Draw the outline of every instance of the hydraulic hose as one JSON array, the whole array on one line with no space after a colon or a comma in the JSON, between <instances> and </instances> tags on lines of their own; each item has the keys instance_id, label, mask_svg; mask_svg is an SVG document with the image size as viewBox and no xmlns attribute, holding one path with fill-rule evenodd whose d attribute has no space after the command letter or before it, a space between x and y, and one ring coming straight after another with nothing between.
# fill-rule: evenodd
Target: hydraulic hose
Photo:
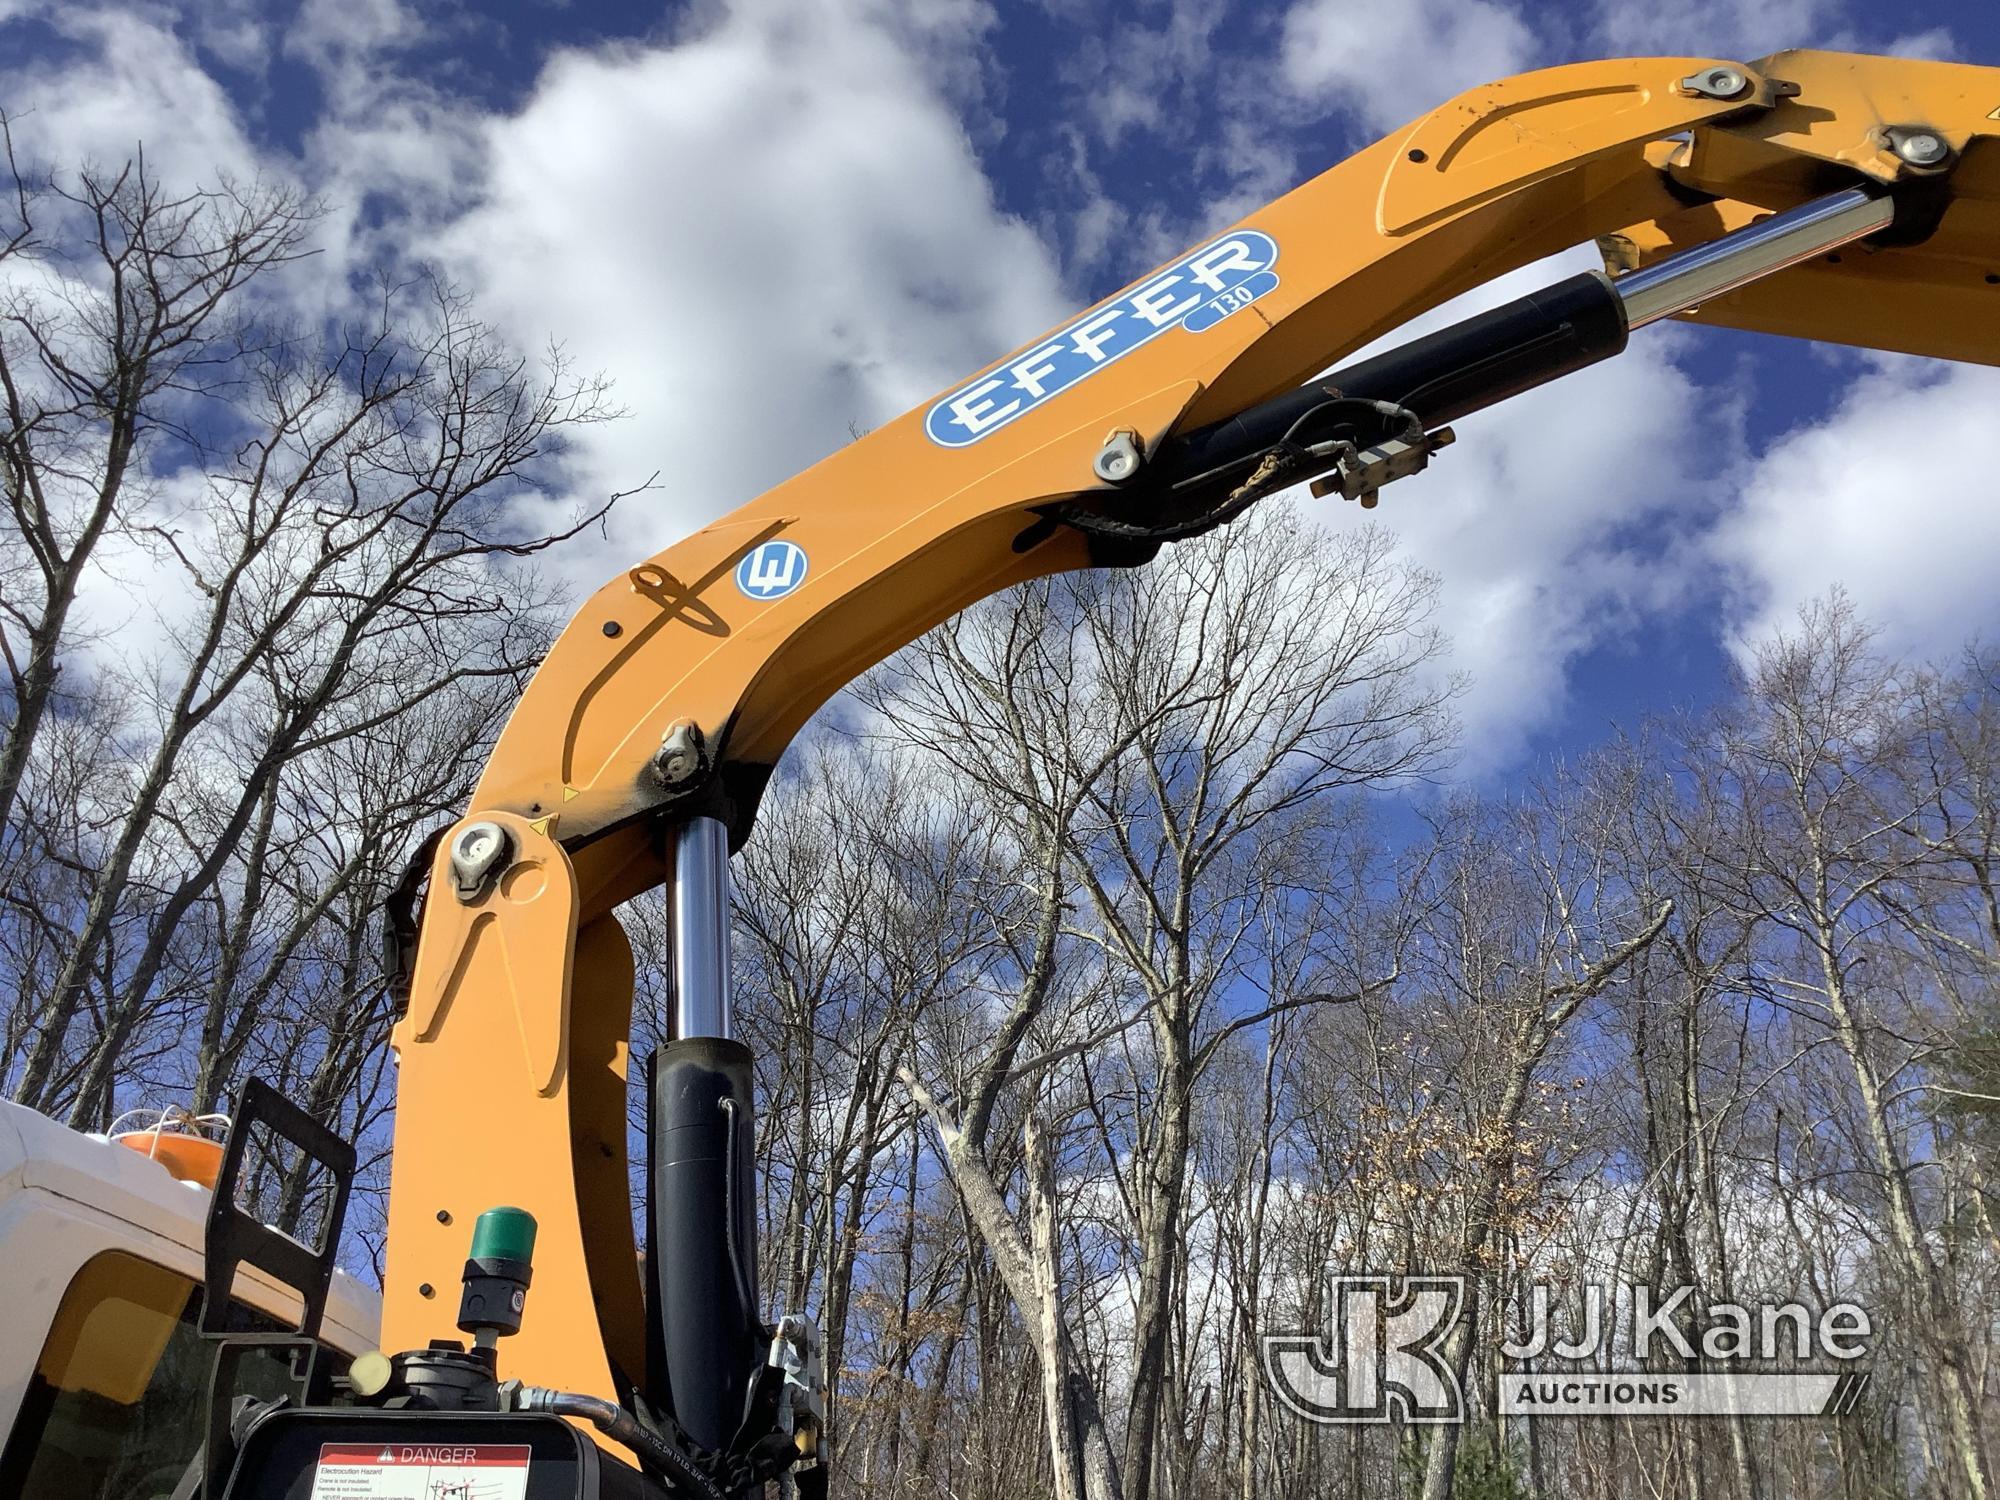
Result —
<instances>
[{"instance_id":1,"label":"hydraulic hose","mask_svg":"<svg viewBox=\"0 0 2000 1500\"><path fill-rule=\"evenodd\" d=\"M611 1401L587 1395L524 1385L515 1396L517 1409L529 1412L542 1412L589 1421L608 1437L633 1451L664 1474L677 1489L704 1500L731 1500L727 1493L687 1455L643 1425L630 1413Z\"/></svg>"}]
</instances>

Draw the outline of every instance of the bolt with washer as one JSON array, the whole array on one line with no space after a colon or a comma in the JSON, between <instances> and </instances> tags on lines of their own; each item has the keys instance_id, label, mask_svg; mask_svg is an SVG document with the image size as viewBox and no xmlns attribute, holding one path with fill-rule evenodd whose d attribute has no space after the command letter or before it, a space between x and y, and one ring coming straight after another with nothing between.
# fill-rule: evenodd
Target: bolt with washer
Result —
<instances>
[{"instance_id":1,"label":"bolt with washer","mask_svg":"<svg viewBox=\"0 0 2000 1500\"><path fill-rule=\"evenodd\" d=\"M1740 68L1724 66L1710 69L1682 79L1682 87L1695 96L1726 100L1738 98L1749 91L1752 84L1748 74Z\"/></svg>"},{"instance_id":2,"label":"bolt with washer","mask_svg":"<svg viewBox=\"0 0 2000 1500\"><path fill-rule=\"evenodd\" d=\"M668 786L678 786L692 779L703 769L705 762L705 739L699 726L689 719L673 721L663 736L660 749L656 752L653 764L659 779Z\"/></svg>"},{"instance_id":3,"label":"bolt with washer","mask_svg":"<svg viewBox=\"0 0 2000 1500\"><path fill-rule=\"evenodd\" d=\"M450 871L457 898L468 904L477 900L500 869L504 867L511 853L512 838L501 825L487 820L468 824L456 834L451 844Z\"/></svg>"},{"instance_id":4,"label":"bolt with washer","mask_svg":"<svg viewBox=\"0 0 2000 1500\"><path fill-rule=\"evenodd\" d=\"M1950 156L1950 146L1942 136L1930 130L1916 130L1898 134L1895 143L1895 151L1899 158L1912 166L1929 167L1943 163Z\"/></svg>"},{"instance_id":5,"label":"bolt with washer","mask_svg":"<svg viewBox=\"0 0 2000 1500\"><path fill-rule=\"evenodd\" d=\"M1093 462L1093 471L1099 478L1112 483L1121 483L1134 477L1140 468L1142 457L1136 434L1127 428L1110 433Z\"/></svg>"}]
</instances>

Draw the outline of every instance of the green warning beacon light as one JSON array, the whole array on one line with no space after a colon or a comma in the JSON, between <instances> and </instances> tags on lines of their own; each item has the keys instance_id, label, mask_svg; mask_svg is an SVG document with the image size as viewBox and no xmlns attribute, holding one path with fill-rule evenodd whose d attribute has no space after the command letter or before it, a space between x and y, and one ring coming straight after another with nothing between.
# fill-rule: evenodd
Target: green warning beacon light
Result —
<instances>
[{"instance_id":1,"label":"green warning beacon light","mask_svg":"<svg viewBox=\"0 0 2000 1500\"><path fill-rule=\"evenodd\" d=\"M463 1271L463 1286L457 1326L474 1337L475 1348L491 1349L499 1337L519 1332L526 1294L532 1275L532 1256L537 1230L536 1219L527 1211L512 1207L494 1207L480 1214L474 1226L470 1254Z\"/></svg>"}]
</instances>

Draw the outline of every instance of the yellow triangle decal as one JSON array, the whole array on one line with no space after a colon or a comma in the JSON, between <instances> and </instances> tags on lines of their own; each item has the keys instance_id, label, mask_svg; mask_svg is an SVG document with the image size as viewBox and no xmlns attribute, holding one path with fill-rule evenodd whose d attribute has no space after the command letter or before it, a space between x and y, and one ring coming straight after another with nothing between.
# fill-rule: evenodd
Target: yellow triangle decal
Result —
<instances>
[{"instance_id":1,"label":"yellow triangle decal","mask_svg":"<svg viewBox=\"0 0 2000 1500\"><path fill-rule=\"evenodd\" d=\"M580 793L575 788L565 785L563 792L563 800L566 803L576 798Z\"/></svg>"},{"instance_id":2,"label":"yellow triangle decal","mask_svg":"<svg viewBox=\"0 0 2000 1500\"><path fill-rule=\"evenodd\" d=\"M548 836L551 825L556 815L546 815L538 819L532 820L529 825L538 834Z\"/></svg>"}]
</instances>

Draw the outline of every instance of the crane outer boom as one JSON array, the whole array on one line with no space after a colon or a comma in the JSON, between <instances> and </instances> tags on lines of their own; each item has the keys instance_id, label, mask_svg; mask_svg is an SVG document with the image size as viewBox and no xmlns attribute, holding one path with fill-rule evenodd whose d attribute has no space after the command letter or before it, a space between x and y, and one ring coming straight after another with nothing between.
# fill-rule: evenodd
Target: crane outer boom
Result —
<instances>
[{"instance_id":1,"label":"crane outer boom","mask_svg":"<svg viewBox=\"0 0 2000 1500\"><path fill-rule=\"evenodd\" d=\"M388 1235L384 1348L415 1348L450 1335L466 1230L479 1211L503 1202L530 1209L541 1225L532 1318L501 1350L501 1374L618 1401L639 1381L645 1339L624 1142L633 958L611 909L669 878L667 824L696 813L724 818L740 843L771 767L813 711L856 674L970 603L1025 579L1093 564L1084 536L1040 521L1036 507L1115 491L1092 468L1110 435L1129 432L1141 453L1298 386L1342 357L1453 296L1554 252L1597 239L1614 271L1636 268L1832 191L1873 181L1913 206L1919 224L1732 291L1688 316L1705 322L1994 364L2000 355L2000 69L1796 51L1748 65L1698 58L1613 60L1538 71L1471 90L1250 215L1231 232L1269 237L1276 284L1200 331L1177 325L956 447L927 432L928 402L608 582L583 605L524 694L486 768L467 818L444 839L433 865L408 1007L393 1033L400 1068ZM454 893L451 849L473 822L496 824L507 838L505 862L470 900ZM809 559L803 581L780 597L753 598L734 577L755 548L791 542ZM1053 339L1033 342L986 372L1019 395ZM1946 161L1913 164L1900 132L1921 125L1947 143ZM1161 308L1167 295L1146 278L1098 309ZM1740 71L1742 88L1717 98L1700 83L1724 68ZM1060 330L1072 352L1091 337L1089 314Z\"/></svg>"}]
</instances>

